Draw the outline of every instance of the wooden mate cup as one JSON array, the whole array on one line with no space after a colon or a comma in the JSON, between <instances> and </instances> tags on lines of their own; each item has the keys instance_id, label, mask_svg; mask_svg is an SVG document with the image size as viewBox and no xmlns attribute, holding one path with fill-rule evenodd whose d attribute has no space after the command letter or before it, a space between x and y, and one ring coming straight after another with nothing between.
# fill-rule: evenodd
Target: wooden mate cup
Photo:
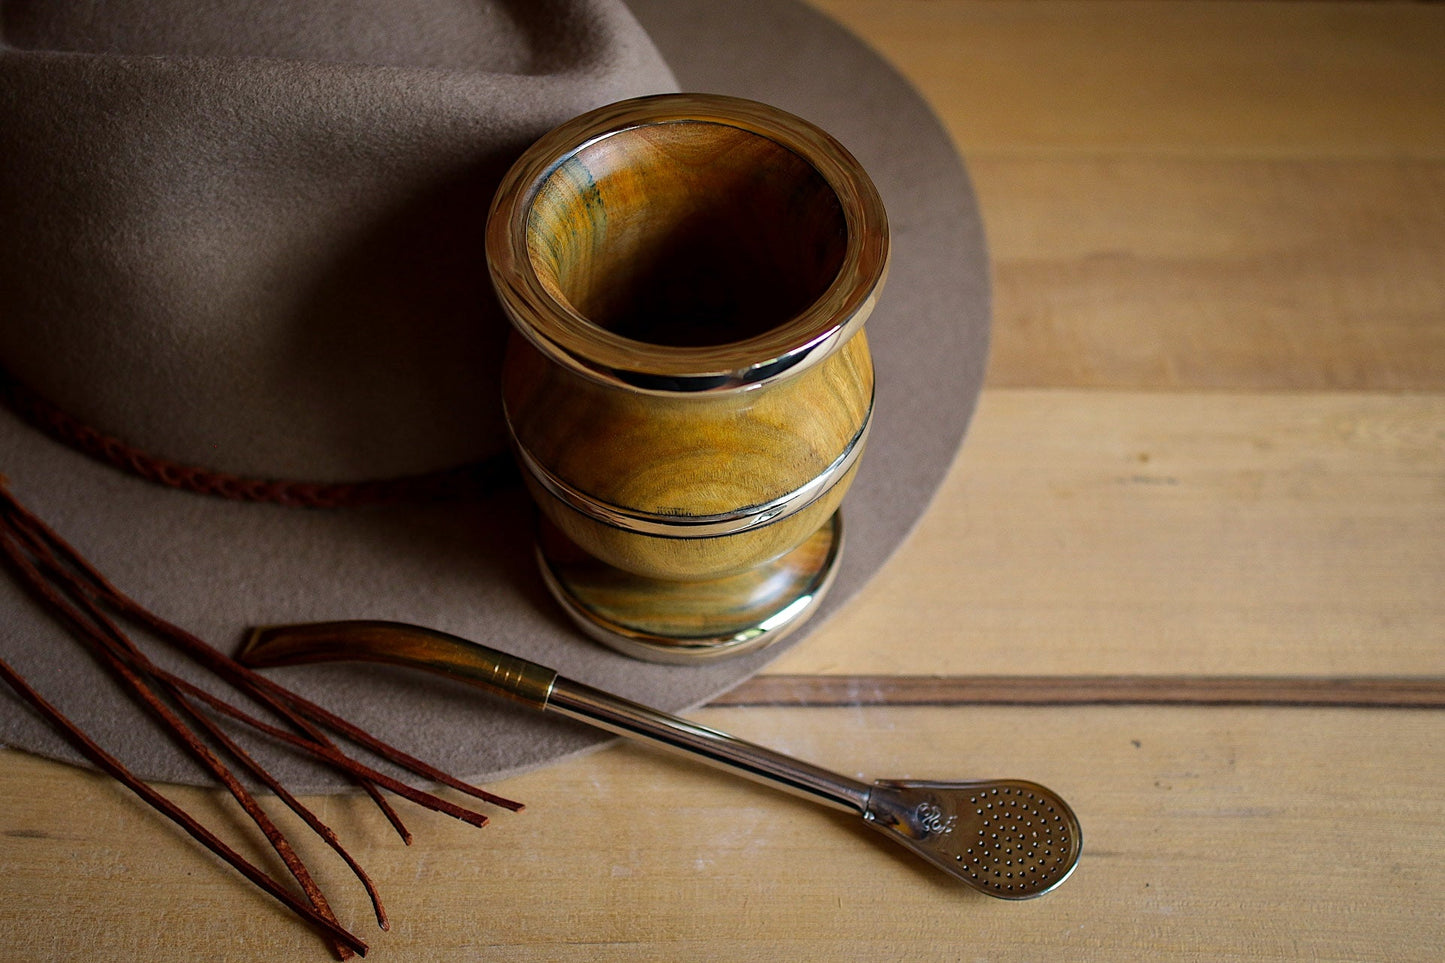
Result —
<instances>
[{"instance_id":1,"label":"wooden mate cup","mask_svg":"<svg viewBox=\"0 0 1445 963\"><path fill-rule=\"evenodd\" d=\"M681 94L627 100L583 115L550 132L525 152L502 182L487 223L486 250L494 287L514 327L503 374L503 402L514 449L543 518L537 553L546 582L572 618L590 635L628 654L656 661L685 662L753 649L779 639L812 613L836 571L843 535L837 511L865 445L873 402L873 369L863 328L886 276L889 244L882 199L856 160L830 136L803 120L763 104L721 96Z\"/></svg>"}]
</instances>

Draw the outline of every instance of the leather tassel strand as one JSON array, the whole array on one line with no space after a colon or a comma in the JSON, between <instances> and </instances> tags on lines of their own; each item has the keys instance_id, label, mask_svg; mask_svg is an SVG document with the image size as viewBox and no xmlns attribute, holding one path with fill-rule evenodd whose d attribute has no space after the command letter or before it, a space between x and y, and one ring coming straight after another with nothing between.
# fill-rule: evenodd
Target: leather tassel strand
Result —
<instances>
[{"instance_id":1,"label":"leather tassel strand","mask_svg":"<svg viewBox=\"0 0 1445 963\"><path fill-rule=\"evenodd\" d=\"M0 550L14 575L31 590L171 737L225 786L272 846L299 886L304 899L246 860L191 816L127 769L42 696L14 668L0 660L0 677L95 765L113 777L252 882L320 931L340 960L366 952L366 944L337 921L320 888L289 841L221 755L229 757L293 811L346 863L368 894L379 926L388 929L387 915L372 881L328 828L216 722L222 716L323 761L355 780L371 797L406 843L411 835L380 791L385 789L424 807L481 827L488 817L387 775L346 754L328 735L328 730L413 773L513 812L523 805L461 781L400 750L240 664L188 632L161 619L110 584L73 547L16 500L0 478ZM272 713L283 723L275 725L155 665L121 628L121 620L148 631Z\"/></svg>"}]
</instances>

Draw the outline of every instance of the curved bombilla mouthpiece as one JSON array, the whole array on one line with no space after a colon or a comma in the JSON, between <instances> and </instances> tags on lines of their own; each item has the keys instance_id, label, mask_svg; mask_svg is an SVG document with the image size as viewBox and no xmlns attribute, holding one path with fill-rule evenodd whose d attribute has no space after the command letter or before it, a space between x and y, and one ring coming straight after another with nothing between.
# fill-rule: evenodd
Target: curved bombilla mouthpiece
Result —
<instances>
[{"instance_id":1,"label":"curved bombilla mouthpiece","mask_svg":"<svg viewBox=\"0 0 1445 963\"><path fill-rule=\"evenodd\" d=\"M537 709L545 709L558 673L536 663L455 636L407 624L382 621L351 620L347 621L259 627L252 629L236 658L252 668L344 661L375 662L428 671L462 681Z\"/></svg>"},{"instance_id":2,"label":"curved bombilla mouthpiece","mask_svg":"<svg viewBox=\"0 0 1445 963\"><path fill-rule=\"evenodd\" d=\"M871 785L568 679L543 666L455 636L407 624L368 620L255 628L237 658L252 667L340 661L371 661L425 670L463 681L518 702L697 759L832 808L860 815L867 824L959 880L991 896L1014 900L1031 898L1052 890L1068 877L1079 860L1082 844L1079 823L1068 805L1050 789L1022 780L943 782L880 780Z\"/></svg>"}]
</instances>

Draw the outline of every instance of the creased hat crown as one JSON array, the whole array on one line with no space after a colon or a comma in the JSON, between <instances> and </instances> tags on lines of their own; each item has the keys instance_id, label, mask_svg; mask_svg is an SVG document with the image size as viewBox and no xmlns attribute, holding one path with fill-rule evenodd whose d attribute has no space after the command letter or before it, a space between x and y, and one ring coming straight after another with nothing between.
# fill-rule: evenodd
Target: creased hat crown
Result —
<instances>
[{"instance_id":1,"label":"creased hat crown","mask_svg":"<svg viewBox=\"0 0 1445 963\"><path fill-rule=\"evenodd\" d=\"M251 476L345 482L430 471L477 459L502 447L495 378L506 328L490 293L482 252L483 221L495 185L515 156L537 136L569 117L609 101L676 88L668 68L630 14L613 0L354 2L151 3L132 0L104 8L64 3L5 5L0 28L0 369L70 415L159 457Z\"/></svg>"}]
</instances>

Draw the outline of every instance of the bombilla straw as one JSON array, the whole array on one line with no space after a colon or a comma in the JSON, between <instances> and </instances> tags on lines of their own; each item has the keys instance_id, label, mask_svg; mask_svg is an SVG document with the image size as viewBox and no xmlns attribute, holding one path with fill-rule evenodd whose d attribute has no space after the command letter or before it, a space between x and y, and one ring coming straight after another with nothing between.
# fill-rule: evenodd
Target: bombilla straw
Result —
<instances>
[{"instance_id":1,"label":"bombilla straw","mask_svg":"<svg viewBox=\"0 0 1445 963\"><path fill-rule=\"evenodd\" d=\"M344 621L255 628L237 658L253 668L334 661L369 661L421 669L457 679L518 702L675 752L841 811L850 812L955 877L988 894L1007 899L1026 899L1053 889L1072 872L1082 849L1077 819L1063 800L1047 788L1021 780L986 780L955 783L883 780L868 784L566 678L551 669L452 635L400 622Z\"/></svg>"}]
</instances>

